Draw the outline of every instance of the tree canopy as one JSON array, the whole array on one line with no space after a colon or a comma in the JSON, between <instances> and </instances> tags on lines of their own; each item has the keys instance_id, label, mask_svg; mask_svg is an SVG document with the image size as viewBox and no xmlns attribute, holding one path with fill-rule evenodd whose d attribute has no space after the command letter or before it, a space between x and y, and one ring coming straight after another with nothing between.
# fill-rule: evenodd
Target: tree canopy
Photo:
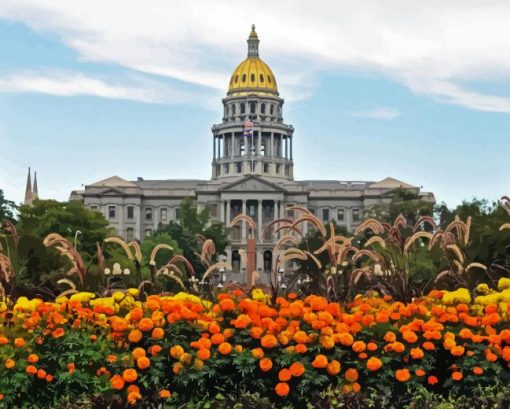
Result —
<instances>
[{"instance_id":1,"label":"tree canopy","mask_svg":"<svg viewBox=\"0 0 510 409\"><path fill-rule=\"evenodd\" d=\"M15 213L17 209L17 205L13 201L5 199L4 193L2 189L0 189L0 221L7 219L11 221L14 221L15 217Z\"/></svg>"}]
</instances>

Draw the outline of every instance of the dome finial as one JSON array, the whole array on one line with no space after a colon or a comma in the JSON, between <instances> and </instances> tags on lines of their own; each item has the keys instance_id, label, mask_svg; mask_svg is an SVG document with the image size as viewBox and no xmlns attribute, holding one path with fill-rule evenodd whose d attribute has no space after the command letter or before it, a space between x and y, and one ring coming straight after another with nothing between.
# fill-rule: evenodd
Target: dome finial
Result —
<instances>
[{"instance_id":1,"label":"dome finial","mask_svg":"<svg viewBox=\"0 0 510 409\"><path fill-rule=\"evenodd\" d=\"M255 30L255 24L252 24L251 29L251 31L248 40L247 39L248 45L248 57L257 57L259 56L259 52L258 48L259 42L258 36Z\"/></svg>"}]
</instances>

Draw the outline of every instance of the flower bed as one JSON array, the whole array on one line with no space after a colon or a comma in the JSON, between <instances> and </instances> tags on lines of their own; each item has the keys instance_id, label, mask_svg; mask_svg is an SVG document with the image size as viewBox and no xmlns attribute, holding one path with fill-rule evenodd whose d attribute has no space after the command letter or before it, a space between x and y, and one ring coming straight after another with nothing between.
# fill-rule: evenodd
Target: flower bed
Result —
<instances>
[{"instance_id":1,"label":"flower bed","mask_svg":"<svg viewBox=\"0 0 510 409\"><path fill-rule=\"evenodd\" d=\"M405 304L377 296L359 297L346 307L314 295L298 300L294 294L278 298L274 306L261 293L248 298L240 291L220 294L215 304L183 292L173 296L150 296L143 302L137 300L139 295L136 289L114 293L112 297L96 299L90 292L56 299L53 303L21 298L13 305L1 304L3 326L0 332L0 382L1 404L8 408L32 404L36 407L50 406L61 399L85 395L121 405L165 404L169 405L213 398L219 394L244 395L257 392L277 406L289 405L300 406L328 396L380 395L393 402L408 402L419 391L428 390L437 394L456 396L469 395L474 389L497 384L505 385L510 379L510 279L501 279L497 292L482 284L474 301L467 289L450 292L432 291L426 298Z\"/></svg>"}]
</instances>

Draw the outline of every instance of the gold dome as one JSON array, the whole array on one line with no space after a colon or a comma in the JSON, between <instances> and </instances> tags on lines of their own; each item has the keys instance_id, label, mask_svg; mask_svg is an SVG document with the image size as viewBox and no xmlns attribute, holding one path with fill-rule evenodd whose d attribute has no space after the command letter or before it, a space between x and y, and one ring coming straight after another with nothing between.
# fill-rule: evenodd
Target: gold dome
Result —
<instances>
[{"instance_id":1,"label":"gold dome","mask_svg":"<svg viewBox=\"0 0 510 409\"><path fill-rule=\"evenodd\" d=\"M236 67L232 75L230 80L228 92L228 96L238 96L251 94L264 95L278 95L277 83L273 73L267 64L261 60L258 54L258 46L259 40L255 30L255 26L252 26L252 30L248 39L248 57Z\"/></svg>"}]
</instances>

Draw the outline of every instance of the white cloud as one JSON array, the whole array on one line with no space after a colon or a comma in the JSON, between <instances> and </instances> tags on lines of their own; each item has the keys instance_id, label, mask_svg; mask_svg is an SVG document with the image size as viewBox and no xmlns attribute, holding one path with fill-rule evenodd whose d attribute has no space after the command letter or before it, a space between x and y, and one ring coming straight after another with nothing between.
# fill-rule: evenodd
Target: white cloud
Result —
<instances>
[{"instance_id":1,"label":"white cloud","mask_svg":"<svg viewBox=\"0 0 510 409\"><path fill-rule=\"evenodd\" d=\"M423 2L400 0L353 2L326 1L262 0L249 7L237 7L229 0L203 1L154 0L148 3L124 0L58 0L15 0L0 3L0 17L24 22L34 29L56 33L86 61L114 64L144 72L168 77L225 91L233 64L244 57L245 51L242 45L252 21L258 23L262 55L276 71L283 96L290 95L299 99L309 95L314 86L313 79L320 70L347 69L370 71L403 83L415 92L437 97L442 101L477 109L510 113L508 98L468 90L459 85L475 81L510 82L510 3L506 0L434 0Z\"/></svg>"},{"instance_id":2,"label":"white cloud","mask_svg":"<svg viewBox=\"0 0 510 409\"><path fill-rule=\"evenodd\" d=\"M365 118L377 119L384 120L392 120L396 118L401 114L399 110L394 108L388 107L380 107L375 109L366 111L356 111L350 112L347 114L354 117Z\"/></svg>"},{"instance_id":3,"label":"white cloud","mask_svg":"<svg viewBox=\"0 0 510 409\"><path fill-rule=\"evenodd\" d=\"M61 96L95 96L105 98L136 101L147 103L180 103L198 99L198 95L185 92L180 92L163 84L141 78L133 80L134 84L112 84L113 81L108 81L84 75L76 72L62 71L46 71L42 72L29 71L20 73L0 76L0 92L37 93Z\"/></svg>"}]
</instances>

